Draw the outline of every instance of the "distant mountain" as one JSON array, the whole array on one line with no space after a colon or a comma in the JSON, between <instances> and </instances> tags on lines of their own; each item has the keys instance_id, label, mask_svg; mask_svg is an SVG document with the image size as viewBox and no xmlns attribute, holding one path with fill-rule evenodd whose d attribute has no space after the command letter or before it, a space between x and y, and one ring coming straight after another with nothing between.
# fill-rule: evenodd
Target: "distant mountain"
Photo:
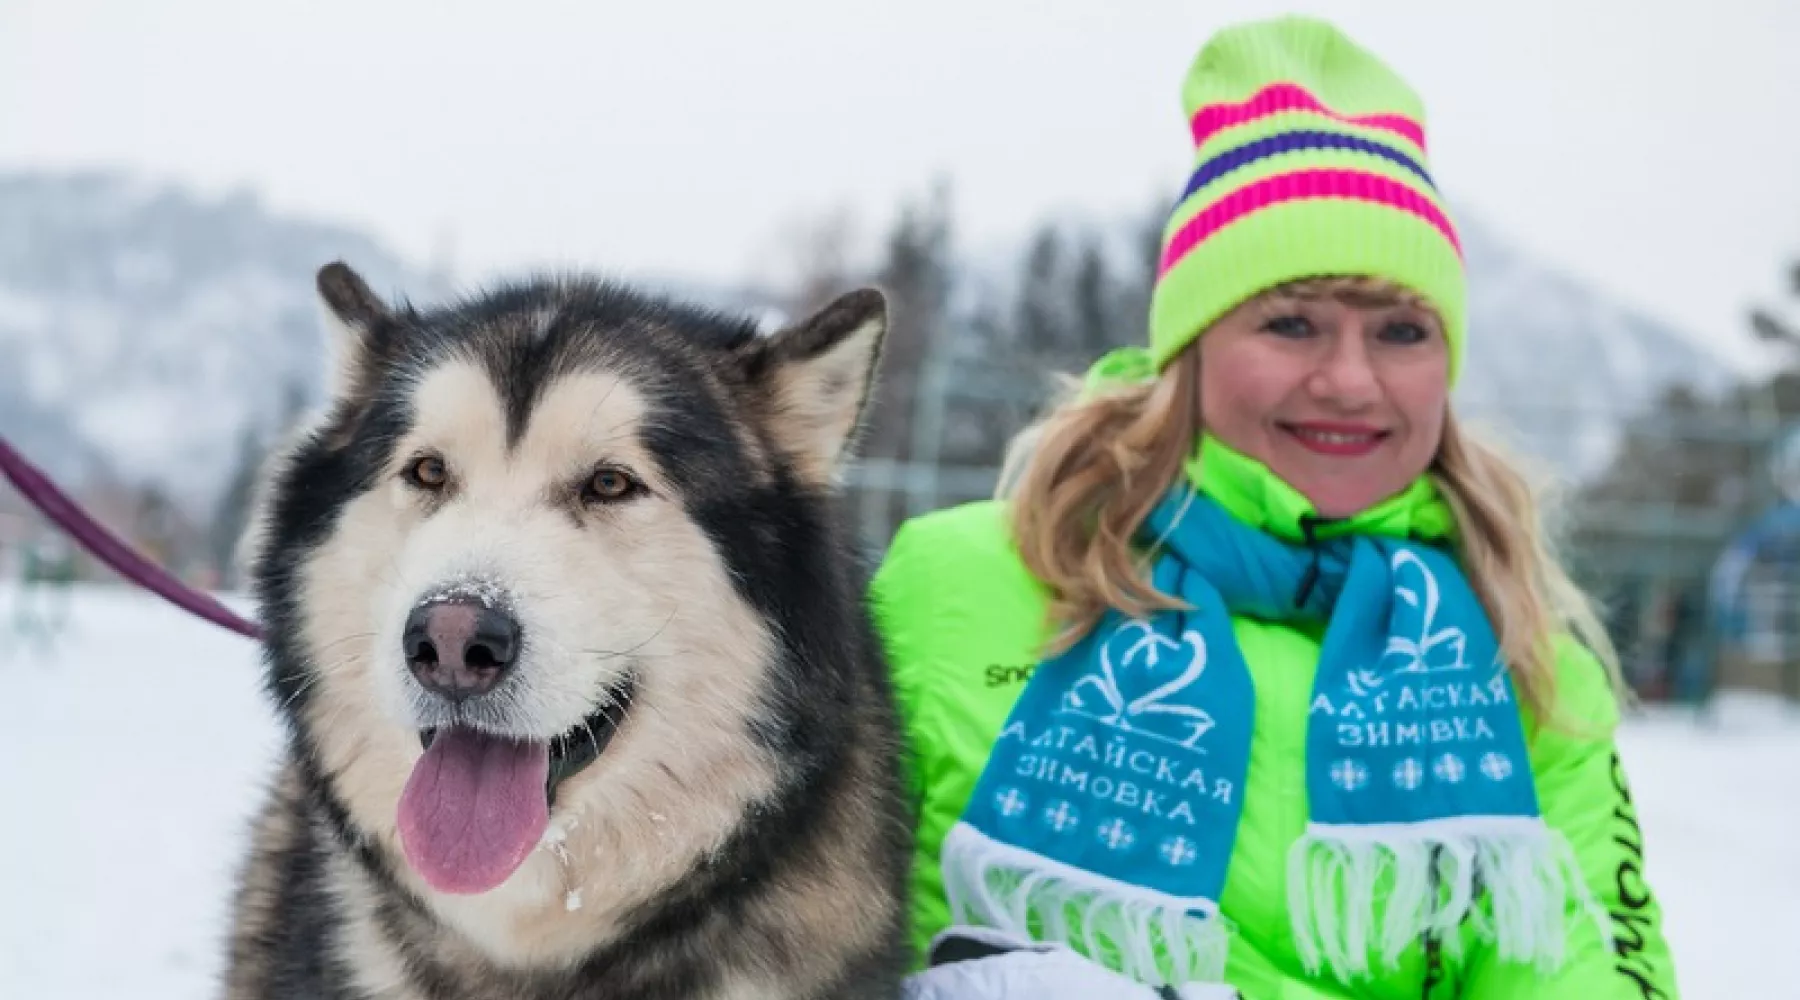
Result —
<instances>
[{"instance_id":1,"label":"distant mountain","mask_svg":"<svg viewBox=\"0 0 1800 1000\"><path fill-rule=\"evenodd\" d=\"M215 501L237 458L237 443L247 430L273 431L285 396L316 399L325 375L323 332L313 291L313 273L333 258L351 259L377 290L419 290L430 283L366 235L345 228L275 216L249 195L205 200L179 190L104 174L0 176L0 360L0 428L54 474L78 484L105 471L127 482L156 483L183 505L202 513Z\"/></svg>"},{"instance_id":2,"label":"distant mountain","mask_svg":"<svg viewBox=\"0 0 1800 1000\"><path fill-rule=\"evenodd\" d=\"M316 269L334 258L349 261L381 295L425 302L454 291L448 278L413 267L369 235L348 228L274 214L251 195L206 199L175 187L148 184L113 174L0 174L0 366L0 430L55 476L77 486L104 474L129 483L155 484L199 519L210 515L238 462L245 434L271 435L287 406L316 404L323 395L327 344L313 285ZM724 307L770 318L769 310L751 295L652 279L653 284Z\"/></svg>"},{"instance_id":3,"label":"distant mountain","mask_svg":"<svg viewBox=\"0 0 1800 1000\"><path fill-rule=\"evenodd\" d=\"M271 432L292 398L314 404L323 390L325 343L311 282L319 265L336 258L348 259L382 293L428 300L449 290L447 279L416 268L363 232L273 213L247 194L213 199L112 174L0 174L0 406L0 429L58 476L77 484L101 474L160 486L191 512L205 518L225 490L246 434ZM1472 329L1465 376L1456 393L1461 407L1568 474L1590 473L1604 462L1623 422L1667 384L1680 380L1711 388L1727 379L1726 365L1674 330L1615 304L1513 250L1487 228L1463 221L1471 278ZM775 322L781 317L762 298L712 285L673 279L649 283ZM1007 281L996 273L970 280Z\"/></svg>"},{"instance_id":4,"label":"distant mountain","mask_svg":"<svg viewBox=\"0 0 1800 1000\"><path fill-rule=\"evenodd\" d=\"M1732 377L1728 361L1679 331L1606 298L1513 249L1489 228L1462 212L1458 219L1469 273L1470 323L1464 374L1454 394L1459 412L1500 431L1504 438L1565 474L1578 477L1596 472L1610 458L1625 420L1640 413L1663 387L1682 382L1708 393L1722 388Z\"/></svg>"}]
</instances>

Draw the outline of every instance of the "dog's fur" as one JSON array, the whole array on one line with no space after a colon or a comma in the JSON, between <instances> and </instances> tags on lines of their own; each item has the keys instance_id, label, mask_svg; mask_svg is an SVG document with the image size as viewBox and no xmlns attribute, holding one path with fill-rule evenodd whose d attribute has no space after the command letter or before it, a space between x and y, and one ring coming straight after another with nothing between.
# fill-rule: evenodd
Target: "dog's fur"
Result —
<instances>
[{"instance_id":1,"label":"dog's fur","mask_svg":"<svg viewBox=\"0 0 1800 1000\"><path fill-rule=\"evenodd\" d=\"M230 1000L373 998L420 1000L893 997L907 964L904 894L912 828L901 791L896 717L880 654L862 608L862 572L831 500L869 391L887 315L878 291L851 292L800 324L765 337L750 323L580 277L542 278L433 310L388 306L344 264L319 272L319 292L340 336L329 409L271 465L252 542L254 586L268 634L269 689L290 729L289 751L258 820L236 900L225 995ZM407 865L395 812L425 730L462 711L477 729L545 742L582 724L629 676L636 689L616 734L597 760L556 787L548 834L504 884L476 896L439 893ZM401 624L427 593L456 581L502 593L522 625L523 653L494 695L454 710L415 681L402 655ZM620 502L596 503L581 488L601 466L625 471L642 489ZM438 492L421 491L404 471L425 454L441 457L449 479Z\"/></svg>"}]
</instances>

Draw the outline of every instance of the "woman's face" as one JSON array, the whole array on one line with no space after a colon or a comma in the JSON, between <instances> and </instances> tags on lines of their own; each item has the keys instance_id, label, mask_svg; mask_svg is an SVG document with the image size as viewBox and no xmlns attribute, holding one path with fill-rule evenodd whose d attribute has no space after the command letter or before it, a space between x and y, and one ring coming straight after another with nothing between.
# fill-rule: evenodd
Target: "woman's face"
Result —
<instances>
[{"instance_id":1,"label":"woman's face","mask_svg":"<svg viewBox=\"0 0 1800 1000\"><path fill-rule=\"evenodd\" d=\"M1246 302L1220 320L1199 339L1201 422L1219 441L1259 461L1310 500L1321 517L1336 518L1356 514L1401 491L1426 470L1438 450L1447 408L1449 351L1439 318L1422 304L1383 290L1352 286L1319 293L1277 290Z\"/></svg>"}]
</instances>

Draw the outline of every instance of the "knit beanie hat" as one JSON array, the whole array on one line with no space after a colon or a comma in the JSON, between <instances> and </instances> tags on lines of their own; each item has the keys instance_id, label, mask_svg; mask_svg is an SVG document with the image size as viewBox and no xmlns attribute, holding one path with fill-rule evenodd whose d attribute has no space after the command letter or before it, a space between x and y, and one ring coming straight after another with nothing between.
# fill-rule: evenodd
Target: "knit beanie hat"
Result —
<instances>
[{"instance_id":1,"label":"knit beanie hat","mask_svg":"<svg viewBox=\"0 0 1800 1000\"><path fill-rule=\"evenodd\" d=\"M1440 315L1448 341L1451 379L1459 372L1466 323L1465 276L1458 233L1427 170L1423 105L1409 86L1381 62L1325 21L1295 16L1238 25L1217 33L1199 52L1184 82L1183 101L1196 149L1196 167L1166 227L1151 311L1149 366L1159 372L1210 325L1242 302L1281 283L1336 275L1383 278L1419 294Z\"/></svg>"}]
</instances>

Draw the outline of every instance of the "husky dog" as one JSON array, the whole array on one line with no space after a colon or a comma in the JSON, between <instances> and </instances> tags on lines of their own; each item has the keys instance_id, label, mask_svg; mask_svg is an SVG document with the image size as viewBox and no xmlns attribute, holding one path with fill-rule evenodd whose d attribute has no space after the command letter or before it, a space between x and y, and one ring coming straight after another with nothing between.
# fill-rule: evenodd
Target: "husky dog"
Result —
<instances>
[{"instance_id":1,"label":"husky dog","mask_svg":"<svg viewBox=\"0 0 1800 1000\"><path fill-rule=\"evenodd\" d=\"M851 292L797 325L765 337L750 323L581 277L536 279L443 308L389 307L343 263L321 269L317 283L340 348L327 411L271 465L251 543L254 587L268 635L268 687L291 737L242 869L229 945L227 1000L433 1000L894 997L906 967L904 891L911 847L892 694L862 603L862 572L831 499L870 389L887 317L879 291Z\"/></svg>"}]
</instances>

